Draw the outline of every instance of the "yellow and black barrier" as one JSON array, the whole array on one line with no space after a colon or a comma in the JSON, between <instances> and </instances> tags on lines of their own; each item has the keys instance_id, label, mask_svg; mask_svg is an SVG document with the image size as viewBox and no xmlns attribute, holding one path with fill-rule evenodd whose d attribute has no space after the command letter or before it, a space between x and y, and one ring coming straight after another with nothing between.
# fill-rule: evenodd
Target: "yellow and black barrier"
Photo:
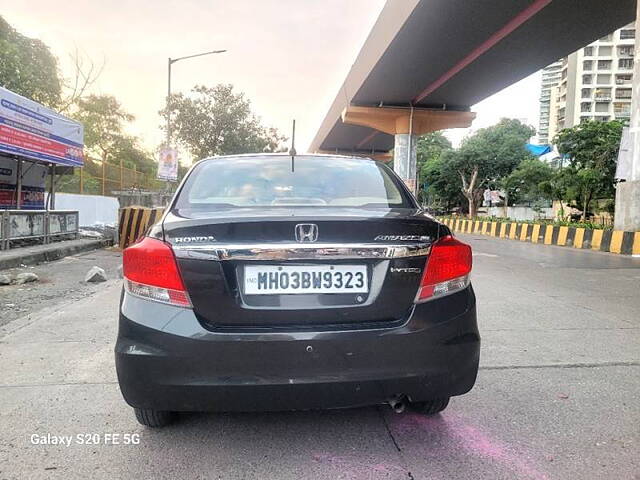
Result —
<instances>
[{"instance_id":1,"label":"yellow and black barrier","mask_svg":"<svg viewBox=\"0 0 640 480\"><path fill-rule=\"evenodd\" d=\"M635 255L640 255L640 232L632 232L613 230L591 229L587 228L512 222L501 222L463 219L459 218L440 218L439 220L445 224L454 232L482 234L491 236L547 245L566 246L581 249L587 249L620 254Z\"/></svg>"},{"instance_id":2,"label":"yellow and black barrier","mask_svg":"<svg viewBox=\"0 0 640 480\"><path fill-rule=\"evenodd\" d=\"M145 234L148 228L160 220L165 208L152 208L133 206L121 208L119 211L119 246L122 250L133 243L139 238Z\"/></svg>"}]
</instances>

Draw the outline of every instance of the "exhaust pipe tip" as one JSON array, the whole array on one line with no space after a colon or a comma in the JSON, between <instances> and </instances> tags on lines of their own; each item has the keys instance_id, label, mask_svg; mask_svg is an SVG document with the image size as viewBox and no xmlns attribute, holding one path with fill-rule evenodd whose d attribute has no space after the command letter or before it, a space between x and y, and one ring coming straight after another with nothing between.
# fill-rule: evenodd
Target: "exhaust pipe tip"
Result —
<instances>
[{"instance_id":1,"label":"exhaust pipe tip","mask_svg":"<svg viewBox=\"0 0 640 480\"><path fill-rule=\"evenodd\" d=\"M388 403L395 413L399 414L404 412L406 408L406 403L407 403L405 395L399 395L388 399Z\"/></svg>"}]
</instances>

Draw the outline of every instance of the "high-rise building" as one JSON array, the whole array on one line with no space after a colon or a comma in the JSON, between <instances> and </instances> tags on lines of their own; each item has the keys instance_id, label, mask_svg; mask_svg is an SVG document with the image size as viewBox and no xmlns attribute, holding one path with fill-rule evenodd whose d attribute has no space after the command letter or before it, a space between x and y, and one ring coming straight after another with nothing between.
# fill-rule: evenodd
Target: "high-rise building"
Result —
<instances>
[{"instance_id":1,"label":"high-rise building","mask_svg":"<svg viewBox=\"0 0 640 480\"><path fill-rule=\"evenodd\" d=\"M539 143L550 143L557 132L564 128L569 128L587 120L609 121L615 119L629 119L631 109L631 91L635 45L635 31L634 24L629 24L546 67L543 71L540 105L540 122L538 132Z\"/></svg>"},{"instance_id":2,"label":"high-rise building","mask_svg":"<svg viewBox=\"0 0 640 480\"><path fill-rule=\"evenodd\" d=\"M546 67L542 71L542 81L540 99L540 109L538 135L539 143L544 144L549 143L549 130L551 97L553 88L559 84L561 79L562 61L557 61Z\"/></svg>"}]
</instances>

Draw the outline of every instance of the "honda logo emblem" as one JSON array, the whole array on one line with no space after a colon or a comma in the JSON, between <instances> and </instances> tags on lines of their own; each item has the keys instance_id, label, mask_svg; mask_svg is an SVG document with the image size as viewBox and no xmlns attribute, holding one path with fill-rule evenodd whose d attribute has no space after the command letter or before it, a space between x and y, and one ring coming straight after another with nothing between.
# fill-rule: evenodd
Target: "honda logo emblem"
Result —
<instances>
[{"instance_id":1,"label":"honda logo emblem","mask_svg":"<svg viewBox=\"0 0 640 480\"><path fill-rule=\"evenodd\" d=\"M316 242L318 237L318 226L315 224L297 224L295 227L295 235L296 241L301 243L308 242Z\"/></svg>"}]
</instances>

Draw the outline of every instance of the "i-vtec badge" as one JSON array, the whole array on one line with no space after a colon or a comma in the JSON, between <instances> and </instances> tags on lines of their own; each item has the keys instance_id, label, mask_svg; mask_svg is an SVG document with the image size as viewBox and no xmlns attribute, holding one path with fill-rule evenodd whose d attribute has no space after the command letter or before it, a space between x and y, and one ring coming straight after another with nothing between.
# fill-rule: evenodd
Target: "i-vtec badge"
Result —
<instances>
[{"instance_id":1,"label":"i-vtec badge","mask_svg":"<svg viewBox=\"0 0 640 480\"><path fill-rule=\"evenodd\" d=\"M374 240L377 241L417 241L426 242L430 240L430 236L408 235L377 235Z\"/></svg>"},{"instance_id":2,"label":"i-vtec badge","mask_svg":"<svg viewBox=\"0 0 640 480\"><path fill-rule=\"evenodd\" d=\"M210 235L211 236L201 236L179 237L174 237L174 243L176 244L195 243L214 242L216 241L215 237Z\"/></svg>"},{"instance_id":3,"label":"i-vtec badge","mask_svg":"<svg viewBox=\"0 0 640 480\"><path fill-rule=\"evenodd\" d=\"M421 273L422 269L420 268L415 268L395 267L391 267L390 269L391 273L407 273L405 274L414 273Z\"/></svg>"}]
</instances>

